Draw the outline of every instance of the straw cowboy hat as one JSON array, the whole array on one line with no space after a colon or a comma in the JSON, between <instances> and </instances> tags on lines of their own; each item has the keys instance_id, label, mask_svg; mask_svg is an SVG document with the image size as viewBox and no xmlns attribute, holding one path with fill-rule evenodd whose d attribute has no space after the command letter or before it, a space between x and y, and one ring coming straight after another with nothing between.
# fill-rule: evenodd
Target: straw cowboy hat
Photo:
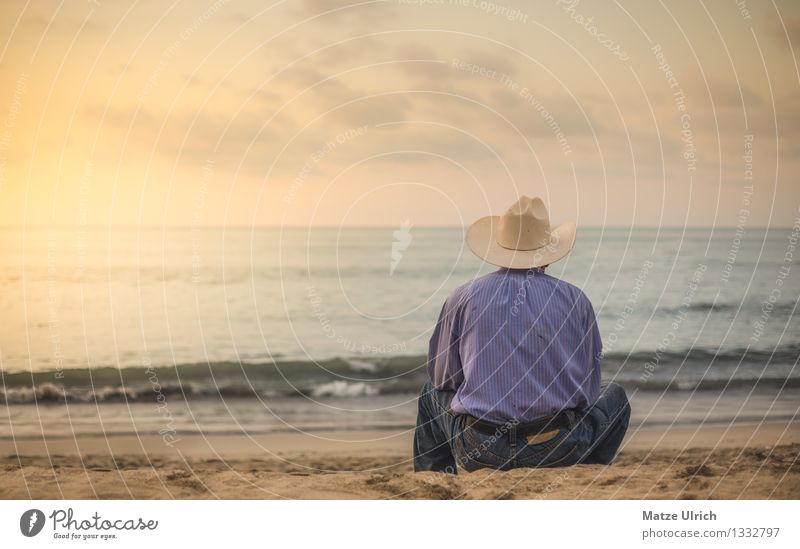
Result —
<instances>
[{"instance_id":1,"label":"straw cowboy hat","mask_svg":"<svg viewBox=\"0 0 800 549\"><path fill-rule=\"evenodd\" d=\"M487 216L479 219L470 226L466 234L466 242L471 251L486 262L497 266L509 268L529 268L546 266L566 256L572 250L576 236L576 224L572 221L566 222L551 230L548 212L542 200L538 197L532 198L523 196L501 216Z\"/></svg>"}]
</instances>

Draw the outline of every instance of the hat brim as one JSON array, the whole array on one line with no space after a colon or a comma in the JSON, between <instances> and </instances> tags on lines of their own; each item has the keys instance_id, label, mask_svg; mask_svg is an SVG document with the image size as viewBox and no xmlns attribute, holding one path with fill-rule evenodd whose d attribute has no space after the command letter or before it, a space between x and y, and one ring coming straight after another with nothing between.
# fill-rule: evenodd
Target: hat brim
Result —
<instances>
[{"instance_id":1,"label":"hat brim","mask_svg":"<svg viewBox=\"0 0 800 549\"><path fill-rule=\"evenodd\" d=\"M553 263L568 255L574 245L576 237L576 224L572 222L563 223L551 232L551 239L549 243L542 247L532 250L517 250L505 248L498 244L496 239L499 216L487 216L478 220L468 228L465 239L468 246L473 253L483 260L496 266L516 269L542 267Z\"/></svg>"}]
</instances>

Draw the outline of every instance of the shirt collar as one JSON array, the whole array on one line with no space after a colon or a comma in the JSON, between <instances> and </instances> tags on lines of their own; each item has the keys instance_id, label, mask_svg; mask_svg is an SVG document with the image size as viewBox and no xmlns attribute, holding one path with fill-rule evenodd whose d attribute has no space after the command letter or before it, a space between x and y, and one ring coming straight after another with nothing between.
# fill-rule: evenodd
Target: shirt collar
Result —
<instances>
[{"instance_id":1,"label":"shirt collar","mask_svg":"<svg viewBox=\"0 0 800 549\"><path fill-rule=\"evenodd\" d=\"M544 274L544 270L539 267L535 267L531 268L523 268L519 269L513 268L501 268L496 272L500 274L511 275L519 274L517 275L538 274Z\"/></svg>"}]
</instances>

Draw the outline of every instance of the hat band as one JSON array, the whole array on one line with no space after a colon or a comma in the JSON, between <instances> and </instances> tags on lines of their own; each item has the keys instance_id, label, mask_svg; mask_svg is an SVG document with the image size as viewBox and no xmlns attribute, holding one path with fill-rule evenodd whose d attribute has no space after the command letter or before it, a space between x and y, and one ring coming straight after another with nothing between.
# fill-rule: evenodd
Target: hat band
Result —
<instances>
[{"instance_id":1,"label":"hat band","mask_svg":"<svg viewBox=\"0 0 800 549\"><path fill-rule=\"evenodd\" d=\"M544 244L540 246L530 248L512 247L507 246L501 243L499 239L495 238L495 242L501 247L508 250L515 251L531 251L540 250L547 247L554 242L551 235L551 238Z\"/></svg>"}]
</instances>

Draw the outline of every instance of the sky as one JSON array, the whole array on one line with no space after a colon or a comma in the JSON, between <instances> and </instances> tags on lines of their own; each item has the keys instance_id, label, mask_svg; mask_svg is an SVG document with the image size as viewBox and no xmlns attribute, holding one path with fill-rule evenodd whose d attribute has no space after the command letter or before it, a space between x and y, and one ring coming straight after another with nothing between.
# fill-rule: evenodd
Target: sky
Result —
<instances>
[{"instance_id":1,"label":"sky","mask_svg":"<svg viewBox=\"0 0 800 549\"><path fill-rule=\"evenodd\" d=\"M128 2L31 0L0 3L0 225L150 226L467 225L477 217L503 212L520 194L543 197L554 224L569 219L591 226L789 226L800 217L800 3L793 1L545 1L477 0L253 1L225 0Z\"/></svg>"}]
</instances>

